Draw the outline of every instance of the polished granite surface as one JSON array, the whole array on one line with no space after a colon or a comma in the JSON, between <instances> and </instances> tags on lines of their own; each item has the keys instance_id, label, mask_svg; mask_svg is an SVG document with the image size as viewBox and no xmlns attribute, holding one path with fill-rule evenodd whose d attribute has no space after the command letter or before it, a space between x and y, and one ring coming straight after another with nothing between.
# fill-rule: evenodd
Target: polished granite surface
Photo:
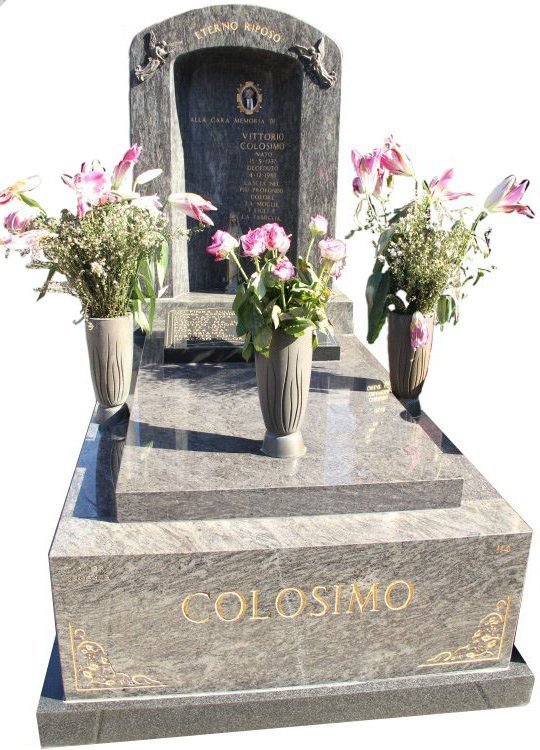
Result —
<instances>
[{"instance_id":1,"label":"polished granite surface","mask_svg":"<svg viewBox=\"0 0 540 750\"><path fill-rule=\"evenodd\" d=\"M406 510L460 505L463 479L446 461L447 453L457 450L448 443L442 446L428 436L422 426L409 418L398 400L389 392L386 380L373 375L370 356L355 337L343 335L341 361L314 362L307 415L302 429L308 451L301 459L274 460L261 454L260 449L264 428L259 406L254 367L243 363L203 364L163 364L163 345L159 336L146 340L133 400L116 490L117 518L121 521L254 517Z\"/></svg>"}]
</instances>

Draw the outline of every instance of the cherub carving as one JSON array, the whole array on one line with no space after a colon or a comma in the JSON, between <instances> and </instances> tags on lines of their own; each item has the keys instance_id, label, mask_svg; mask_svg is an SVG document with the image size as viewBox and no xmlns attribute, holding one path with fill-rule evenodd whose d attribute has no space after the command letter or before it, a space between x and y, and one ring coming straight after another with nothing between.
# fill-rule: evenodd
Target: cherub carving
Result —
<instances>
[{"instance_id":1,"label":"cherub carving","mask_svg":"<svg viewBox=\"0 0 540 750\"><path fill-rule=\"evenodd\" d=\"M147 61L144 67L140 65L136 66L134 73L138 81L143 82L150 79L161 65L164 64L171 51L167 42L163 40L158 41L155 33L152 29L149 34L146 41L147 53Z\"/></svg>"},{"instance_id":2,"label":"cherub carving","mask_svg":"<svg viewBox=\"0 0 540 750\"><path fill-rule=\"evenodd\" d=\"M308 48L298 45L289 48L289 51L295 53L303 64L307 74L311 77L313 81L323 88L330 88L337 82L337 74L334 72L328 72L324 64L325 47L323 37L312 46Z\"/></svg>"}]
</instances>

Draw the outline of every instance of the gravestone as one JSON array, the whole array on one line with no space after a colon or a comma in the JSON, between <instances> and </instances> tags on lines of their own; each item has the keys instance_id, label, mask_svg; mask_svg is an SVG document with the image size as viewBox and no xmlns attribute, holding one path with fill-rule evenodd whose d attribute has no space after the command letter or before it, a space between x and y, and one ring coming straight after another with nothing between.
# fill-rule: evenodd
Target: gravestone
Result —
<instances>
[{"instance_id":1,"label":"gravestone","mask_svg":"<svg viewBox=\"0 0 540 750\"><path fill-rule=\"evenodd\" d=\"M216 227L238 236L266 222L280 222L293 237L289 255L294 259L306 239L310 216L319 212L328 218L333 232L335 221L338 157L341 55L336 44L319 30L285 13L253 6L229 5L194 10L159 23L135 36L130 53L131 89L131 140L142 144L142 169L158 165L164 169L157 187L162 196L175 192L192 192L205 196L219 209L210 213ZM213 231L205 230L188 239L173 238L167 297L161 304L157 324L166 319L168 350L180 352L190 343L199 347L204 340L235 347L234 316L229 311L235 289L236 269L232 263L216 263L204 250ZM172 208L171 215L173 231L197 224ZM190 331L196 318L197 335L180 342L174 331ZM339 296L332 307L349 304ZM323 341L326 346L337 348L335 341ZM223 337L224 327L233 332ZM205 307L199 303L204 294Z\"/></svg>"}]
</instances>

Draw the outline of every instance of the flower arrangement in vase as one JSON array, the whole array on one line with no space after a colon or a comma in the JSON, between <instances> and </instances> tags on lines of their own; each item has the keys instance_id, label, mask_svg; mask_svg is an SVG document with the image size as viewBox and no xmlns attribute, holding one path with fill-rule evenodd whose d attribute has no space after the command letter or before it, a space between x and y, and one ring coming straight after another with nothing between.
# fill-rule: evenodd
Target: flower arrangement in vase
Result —
<instances>
[{"instance_id":1,"label":"flower arrangement in vase","mask_svg":"<svg viewBox=\"0 0 540 750\"><path fill-rule=\"evenodd\" d=\"M254 355L260 404L266 429L261 451L271 457L286 458L304 455L306 450L300 428L305 414L309 391L313 349L317 344L317 332L331 332L331 324L327 316L327 305L330 298L332 281L339 277L346 261L346 246L342 241L326 237L329 222L318 214L310 220L310 238L306 253L294 264L287 256L290 246L290 235L277 223L269 223L249 231L238 240L225 231L217 230L207 251L217 262L228 260L236 263L241 279L233 304L237 319L237 332L244 340L243 356L247 361ZM250 260L254 271L248 276L238 256L240 248L242 257ZM318 243L318 272L311 261L314 243Z\"/></svg>"},{"instance_id":2,"label":"flower arrangement in vase","mask_svg":"<svg viewBox=\"0 0 540 750\"><path fill-rule=\"evenodd\" d=\"M373 344L388 319L389 368L392 392L416 414L420 413L418 399L427 376L434 326L458 322L461 302L469 286L475 286L482 277L494 269L490 262L490 228L480 232L480 227L490 212L516 212L532 218L535 212L521 201L529 184L528 180L517 181L514 176L507 177L490 193L481 209L471 216L472 208L466 205L455 209L455 201L473 196L468 192L455 192L450 187L454 170L449 169L428 183L416 176L411 160L391 136L383 146L365 155L353 150L352 159L356 174L352 187L358 200L355 218L356 226L348 236L360 231L367 231L374 235L375 263L366 288L368 311L368 342ZM401 206L393 207L392 192L395 177L409 178L412 188L410 200Z\"/></svg>"},{"instance_id":3,"label":"flower arrangement in vase","mask_svg":"<svg viewBox=\"0 0 540 750\"><path fill-rule=\"evenodd\" d=\"M168 222L157 195L142 196L137 190L162 174L160 169L147 170L134 178L134 171L142 149L134 143L109 175L98 161L83 163L79 173L61 176L63 183L73 190L76 200L76 212L63 209L59 218L48 216L39 203L28 194L41 183L37 176L23 180L0 192L0 207L4 216L0 226L0 244L8 255L11 250L30 257L29 268L47 270L45 283L38 290L40 300L48 292L65 292L79 298L85 327L93 386L97 400L109 415L126 401L130 389L133 354L133 319L145 333L151 333L157 299L164 292L168 261ZM204 211L216 209L211 203L194 194L177 194L169 197L170 202L201 223L213 224Z\"/></svg>"}]
</instances>

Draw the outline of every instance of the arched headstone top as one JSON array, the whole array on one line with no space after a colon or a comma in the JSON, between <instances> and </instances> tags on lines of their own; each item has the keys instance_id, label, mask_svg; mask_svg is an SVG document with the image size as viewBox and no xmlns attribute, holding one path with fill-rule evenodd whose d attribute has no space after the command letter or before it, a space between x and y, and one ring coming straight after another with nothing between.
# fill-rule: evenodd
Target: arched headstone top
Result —
<instances>
[{"instance_id":1,"label":"arched headstone top","mask_svg":"<svg viewBox=\"0 0 540 750\"><path fill-rule=\"evenodd\" d=\"M159 166L164 170L158 188L161 195L183 191L199 193L210 199L219 209L213 216L216 226L238 234L265 222L278 221L293 235L292 256L296 253L296 239L303 235L311 214L321 213L334 223L336 202L341 56L338 45L320 30L285 13L251 5L222 5L189 11L146 28L134 37L130 52L131 139L143 145L142 168ZM216 264L203 251L208 232L173 246L169 291L172 297L192 291L225 290L230 281L226 264ZM173 225L181 225L184 218L173 214Z\"/></svg>"}]
</instances>

